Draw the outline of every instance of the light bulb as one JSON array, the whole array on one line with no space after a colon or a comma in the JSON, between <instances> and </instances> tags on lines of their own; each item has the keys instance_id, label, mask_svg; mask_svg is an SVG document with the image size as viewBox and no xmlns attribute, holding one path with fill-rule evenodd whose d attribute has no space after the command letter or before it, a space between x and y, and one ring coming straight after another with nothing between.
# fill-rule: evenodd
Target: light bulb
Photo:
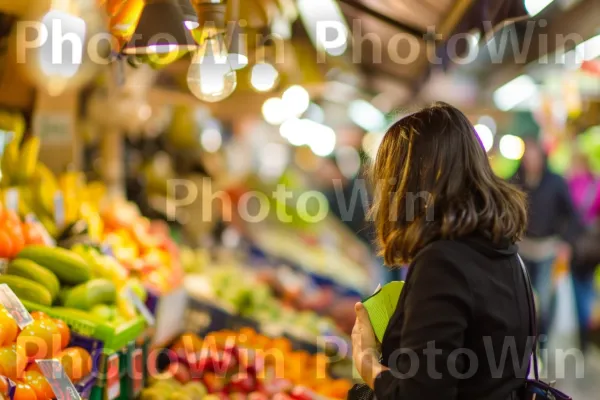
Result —
<instances>
[{"instance_id":1,"label":"light bulb","mask_svg":"<svg viewBox=\"0 0 600 400\"><path fill-rule=\"evenodd\" d=\"M204 41L197 52L194 56L188 71L187 79L188 87L193 94L200 100L208 102L217 102L226 98L232 94L237 85L237 77L229 62L227 50L221 38L217 36L211 36Z\"/></svg>"},{"instance_id":2,"label":"light bulb","mask_svg":"<svg viewBox=\"0 0 600 400\"><path fill-rule=\"evenodd\" d=\"M268 63L257 63L252 68L251 75L251 79L250 83L254 89L260 92L266 92L272 90L276 85L278 81L279 77L279 73L276 68L272 65Z\"/></svg>"},{"instance_id":3,"label":"light bulb","mask_svg":"<svg viewBox=\"0 0 600 400\"><path fill-rule=\"evenodd\" d=\"M91 80L100 66L107 64L112 44L110 37L105 31L106 25L93 0L52 0L48 6L48 2L33 2L22 22L17 25L17 47L21 50L18 54L18 63L22 65L31 81L41 89L53 96L59 95L67 90L81 87Z\"/></svg>"},{"instance_id":4,"label":"light bulb","mask_svg":"<svg viewBox=\"0 0 600 400\"><path fill-rule=\"evenodd\" d=\"M293 85L286 90L282 95L282 99L286 106L293 115L298 116L302 115L309 108L310 102L310 96L306 89L301 86L297 85Z\"/></svg>"}]
</instances>

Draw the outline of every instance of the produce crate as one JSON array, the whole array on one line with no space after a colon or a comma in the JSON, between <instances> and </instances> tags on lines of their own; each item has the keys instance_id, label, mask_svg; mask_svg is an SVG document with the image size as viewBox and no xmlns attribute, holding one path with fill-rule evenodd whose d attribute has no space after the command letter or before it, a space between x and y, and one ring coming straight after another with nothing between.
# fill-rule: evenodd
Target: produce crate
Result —
<instances>
[{"instance_id":1,"label":"produce crate","mask_svg":"<svg viewBox=\"0 0 600 400\"><path fill-rule=\"evenodd\" d=\"M146 367L150 349L150 336L144 335L134 342L132 342L128 345L126 357L127 357L127 372L122 381L122 385L123 393L127 399L134 399L138 397L142 390L146 385L148 375L148 371Z\"/></svg>"},{"instance_id":2,"label":"produce crate","mask_svg":"<svg viewBox=\"0 0 600 400\"><path fill-rule=\"evenodd\" d=\"M145 320L141 317L135 318L118 327L115 327L107 323L96 320L92 320L88 315L82 312L81 315L74 316L72 309L67 312L60 308L46 307L38 304L23 300L22 302L29 312L40 311L54 318L64 320L74 333L102 341L104 346L105 353L111 353L126 346L140 336L144 330L145 326Z\"/></svg>"},{"instance_id":3,"label":"produce crate","mask_svg":"<svg viewBox=\"0 0 600 400\"><path fill-rule=\"evenodd\" d=\"M98 377L95 385L91 390L89 400L106 400L129 399L123 387L127 376L127 372L128 346L117 352L107 353L103 353L100 364Z\"/></svg>"}]
</instances>

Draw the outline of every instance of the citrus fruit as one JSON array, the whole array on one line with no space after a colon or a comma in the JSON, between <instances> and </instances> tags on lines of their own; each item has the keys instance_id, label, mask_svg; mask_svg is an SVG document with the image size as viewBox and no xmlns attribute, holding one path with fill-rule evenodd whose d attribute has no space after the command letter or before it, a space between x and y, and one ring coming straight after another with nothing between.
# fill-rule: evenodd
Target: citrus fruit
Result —
<instances>
[{"instance_id":1,"label":"citrus fruit","mask_svg":"<svg viewBox=\"0 0 600 400\"><path fill-rule=\"evenodd\" d=\"M71 333L69 328L63 320L55 319L53 321L60 332L61 338L61 349L63 349L67 347L70 341L71 337Z\"/></svg>"},{"instance_id":2,"label":"citrus fruit","mask_svg":"<svg viewBox=\"0 0 600 400\"><path fill-rule=\"evenodd\" d=\"M25 371L23 379L24 383L28 384L35 392L38 400L48 400L54 398L54 393L50 385L44 376L40 372L34 371Z\"/></svg>"},{"instance_id":3,"label":"citrus fruit","mask_svg":"<svg viewBox=\"0 0 600 400\"><path fill-rule=\"evenodd\" d=\"M90 373L92 369L92 359L90 354L84 349L80 347L71 347L62 351L58 356L59 359L68 377L75 383L79 381Z\"/></svg>"},{"instance_id":4,"label":"citrus fruit","mask_svg":"<svg viewBox=\"0 0 600 400\"><path fill-rule=\"evenodd\" d=\"M31 313L30 314L34 320L46 319L50 318L47 314L41 311L35 311Z\"/></svg>"},{"instance_id":5,"label":"citrus fruit","mask_svg":"<svg viewBox=\"0 0 600 400\"><path fill-rule=\"evenodd\" d=\"M61 348L61 332L52 319L40 319L34 321L23 329L17 338L17 351L26 356L30 361L34 359L43 359L52 358Z\"/></svg>"},{"instance_id":6,"label":"citrus fruit","mask_svg":"<svg viewBox=\"0 0 600 400\"><path fill-rule=\"evenodd\" d=\"M17 384L13 400L38 400L38 398L35 391L28 384L20 382L17 382Z\"/></svg>"},{"instance_id":7,"label":"citrus fruit","mask_svg":"<svg viewBox=\"0 0 600 400\"><path fill-rule=\"evenodd\" d=\"M7 377L12 380L16 380L17 378L21 377L26 365L26 359L19 356L16 349L16 344L11 346L5 347L0 348L0 370L2 370L3 375Z\"/></svg>"},{"instance_id":8,"label":"citrus fruit","mask_svg":"<svg viewBox=\"0 0 600 400\"><path fill-rule=\"evenodd\" d=\"M0 327L2 331L0 346L6 346L12 344L15 340L17 336L18 332L18 326L16 322L6 309L6 308L0 305Z\"/></svg>"}]
</instances>

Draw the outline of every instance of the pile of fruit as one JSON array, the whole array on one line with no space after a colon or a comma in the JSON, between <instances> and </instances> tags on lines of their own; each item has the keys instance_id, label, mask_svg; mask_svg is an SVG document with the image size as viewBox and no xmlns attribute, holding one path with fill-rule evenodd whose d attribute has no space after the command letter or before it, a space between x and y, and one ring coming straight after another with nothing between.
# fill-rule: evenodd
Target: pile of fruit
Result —
<instances>
[{"instance_id":1,"label":"pile of fruit","mask_svg":"<svg viewBox=\"0 0 600 400\"><path fill-rule=\"evenodd\" d=\"M264 325L268 325L271 330L283 332L290 334L308 342L314 342L317 336L325 333L330 334L342 335L335 322L329 318L322 316L311 310L299 310L275 297L269 284L262 282L258 276L254 276L243 266L230 264L228 265L213 265L206 267L203 275L188 275L185 280L188 293L197 298L211 300L236 314L253 319ZM243 280L238 278L244 276Z\"/></svg>"},{"instance_id":2,"label":"pile of fruit","mask_svg":"<svg viewBox=\"0 0 600 400\"><path fill-rule=\"evenodd\" d=\"M180 287L183 279L183 268L181 267L179 251L178 247L170 237L168 225L159 221L151 221L141 216L140 211L134 203L117 200L103 207L101 213L104 224L103 243L111 248L116 259L129 271L131 275L139 278L145 286L158 294L165 294L176 288Z\"/></svg>"},{"instance_id":3,"label":"pile of fruit","mask_svg":"<svg viewBox=\"0 0 600 400\"><path fill-rule=\"evenodd\" d=\"M128 288L144 300L146 294L144 289L137 281L124 278L121 282L113 275L118 266L111 262L110 257L94 260L93 251L82 247L74 251L61 248L36 245L32 245L23 248L8 265L5 275L0 275L0 283L7 284L20 299L44 306L60 307L61 313L70 313L77 318L84 312L101 317L103 321L118 325L137 316L130 299ZM87 260L79 255L85 251ZM70 311L77 310L75 314Z\"/></svg>"},{"instance_id":4,"label":"pile of fruit","mask_svg":"<svg viewBox=\"0 0 600 400\"><path fill-rule=\"evenodd\" d=\"M59 319L53 319L42 313L32 313L33 321L21 331L16 322L4 307L0 306L0 374L16 383L16 389L14 400L46 400L56 398L49 384L37 366L36 360L49 359L53 358L60 361L68 377L76 384L91 373L92 363L92 358L88 351L80 347L68 347L71 339L71 333L65 322ZM6 379L0 379L0 394L7 391L7 383Z\"/></svg>"},{"instance_id":5,"label":"pile of fruit","mask_svg":"<svg viewBox=\"0 0 600 400\"><path fill-rule=\"evenodd\" d=\"M171 363L162 375L167 382L173 379L184 385L190 382L201 382L214 399L246 399L310 400L322 397L333 399L344 399L351 386L351 382L340 379L332 379L327 372L328 358L322 354L313 355L300 351L293 351L291 344L287 339L281 338L272 339L259 334L248 328L243 328L239 332L223 331L212 333L202 339L192 334L185 334L171 346L171 351L175 353L179 361ZM142 399L161 399L170 397L161 396L160 390L153 386L142 393ZM192 399L195 397L177 397L177 399Z\"/></svg>"}]
</instances>

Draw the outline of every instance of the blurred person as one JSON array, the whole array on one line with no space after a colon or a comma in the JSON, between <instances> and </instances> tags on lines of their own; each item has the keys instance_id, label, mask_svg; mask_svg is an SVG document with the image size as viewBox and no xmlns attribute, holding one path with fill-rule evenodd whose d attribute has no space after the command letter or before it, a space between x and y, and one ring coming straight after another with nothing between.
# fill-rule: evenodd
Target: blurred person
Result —
<instances>
[{"instance_id":1,"label":"blurred person","mask_svg":"<svg viewBox=\"0 0 600 400\"><path fill-rule=\"evenodd\" d=\"M356 304L357 319L352 334L352 349L356 368L377 399L494 400L520 399L527 374L527 362L531 353L529 304L525 277L517 256L517 243L527 224L526 201L523 193L494 174L485 151L470 122L462 112L444 103L436 103L393 124L384 137L376 159L373 173L376 189L373 212L378 243L387 266L410 264L409 272L396 309L390 320L381 344L381 353L366 311L361 302ZM356 386L349 394L350 399L366 393ZM496 371L491 357L498 361L501 353L504 361ZM504 352L508 340L512 345L512 351ZM429 194L412 200L413 194Z\"/></svg>"},{"instance_id":2,"label":"blurred person","mask_svg":"<svg viewBox=\"0 0 600 400\"><path fill-rule=\"evenodd\" d=\"M552 323L556 304L556 294L557 290L553 277L554 266L558 255L562 252L570 257L571 245L581 232L578 217L568 191L568 185L562 177L550 171L546 154L538 140L528 139L525 145L525 150L519 167L515 175L511 178L511 182L517 185L526 193L528 201L528 224L523 238L519 243L519 251L529 271L537 295L539 311L539 318L538 333L546 336L541 339L540 344L543 349L547 346L548 333Z\"/></svg>"},{"instance_id":3,"label":"blurred person","mask_svg":"<svg viewBox=\"0 0 600 400\"><path fill-rule=\"evenodd\" d=\"M594 229L599 220L600 212L600 181L591 170L587 156L577 151L573 157L572 165L568 181L570 192L574 203L583 223L588 231ZM578 321L580 347L583 352L587 351L589 340L589 331L592 314L593 302L595 295L595 285L594 276L597 263L586 261L578 261L576 256L571 269L572 280Z\"/></svg>"}]
</instances>

